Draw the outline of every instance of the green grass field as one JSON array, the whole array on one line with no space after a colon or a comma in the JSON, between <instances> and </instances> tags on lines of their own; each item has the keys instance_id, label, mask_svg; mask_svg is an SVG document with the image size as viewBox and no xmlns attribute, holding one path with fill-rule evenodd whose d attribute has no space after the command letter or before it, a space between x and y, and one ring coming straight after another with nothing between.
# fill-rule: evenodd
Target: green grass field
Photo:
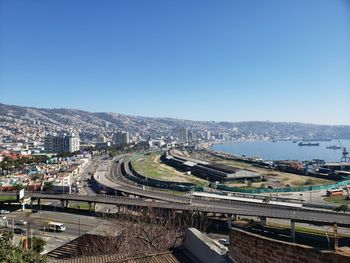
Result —
<instances>
[{"instance_id":1,"label":"green grass field","mask_svg":"<svg viewBox=\"0 0 350 263\"><path fill-rule=\"evenodd\" d=\"M145 155L139 157L133 160L132 163L133 168L139 173L147 177L165 181L187 182L195 184L201 186L207 185L207 181L196 177L191 175L188 175L160 162L160 154L154 153L153 154Z\"/></svg>"},{"instance_id":2,"label":"green grass field","mask_svg":"<svg viewBox=\"0 0 350 263\"><path fill-rule=\"evenodd\" d=\"M324 198L324 201L337 204L342 205L349 205L350 207L350 200L347 200L346 197L348 196L343 195L341 196L336 196L328 197Z\"/></svg>"},{"instance_id":3,"label":"green grass field","mask_svg":"<svg viewBox=\"0 0 350 263\"><path fill-rule=\"evenodd\" d=\"M17 196L1 196L0 194L0 201L16 201L17 200Z\"/></svg>"},{"instance_id":4,"label":"green grass field","mask_svg":"<svg viewBox=\"0 0 350 263\"><path fill-rule=\"evenodd\" d=\"M80 203L71 203L69 204L69 208L72 208L84 210L89 210L89 204L87 203L82 202Z\"/></svg>"},{"instance_id":5,"label":"green grass field","mask_svg":"<svg viewBox=\"0 0 350 263\"><path fill-rule=\"evenodd\" d=\"M318 229L305 227L301 226L296 226L296 232L323 236L325 235L325 230ZM290 229L290 227L289 225L274 223L269 223L268 226L272 228L281 229ZM350 237L350 235L348 234L339 233L338 236L341 237ZM334 235L331 228L330 227L330 231L327 231L328 235L332 237Z\"/></svg>"}]
</instances>

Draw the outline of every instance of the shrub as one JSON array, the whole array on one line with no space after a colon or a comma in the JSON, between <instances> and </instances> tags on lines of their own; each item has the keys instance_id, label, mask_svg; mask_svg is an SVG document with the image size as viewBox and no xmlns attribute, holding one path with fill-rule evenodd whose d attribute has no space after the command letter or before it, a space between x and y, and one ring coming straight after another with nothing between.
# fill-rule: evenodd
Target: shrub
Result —
<instances>
[{"instance_id":1,"label":"shrub","mask_svg":"<svg viewBox=\"0 0 350 263\"><path fill-rule=\"evenodd\" d=\"M348 205L346 204L342 204L344 205L341 205L335 208L334 210L338 212L346 212L348 208Z\"/></svg>"}]
</instances>

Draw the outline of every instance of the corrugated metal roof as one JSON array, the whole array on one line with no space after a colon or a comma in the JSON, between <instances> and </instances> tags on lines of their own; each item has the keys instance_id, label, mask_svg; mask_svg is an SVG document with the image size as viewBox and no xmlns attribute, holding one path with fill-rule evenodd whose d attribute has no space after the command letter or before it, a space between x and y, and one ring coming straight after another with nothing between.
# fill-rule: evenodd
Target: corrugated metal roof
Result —
<instances>
[{"instance_id":1,"label":"corrugated metal roof","mask_svg":"<svg viewBox=\"0 0 350 263\"><path fill-rule=\"evenodd\" d=\"M131 256L123 254L105 255L94 256L86 257L73 258L69 259L53 260L48 261L51 263L112 263L116 262L135 263L179 263L180 261L173 255L171 251L167 251L165 252L146 255L135 256Z\"/></svg>"},{"instance_id":2,"label":"corrugated metal roof","mask_svg":"<svg viewBox=\"0 0 350 263\"><path fill-rule=\"evenodd\" d=\"M129 254L124 253L120 253L124 249L115 243L116 247L111 246L109 250L99 250L98 248L94 254L90 254L89 249L83 249L90 244L103 245L106 238L106 236L97 235L88 233L90 234L85 234L51 251L47 254L49 262L56 263L108 263L116 262L139 263L147 262L162 263L176 263L180 262L189 263L194 261L188 260L188 256L184 253L182 249L176 249L173 251L147 252L136 244L135 245L135 252L129 252ZM108 240L113 243L115 237L117 242L117 237L109 236L113 240ZM89 255L85 256L87 252ZM182 259L180 261L176 258ZM116 250L120 252L116 253Z\"/></svg>"}]
</instances>

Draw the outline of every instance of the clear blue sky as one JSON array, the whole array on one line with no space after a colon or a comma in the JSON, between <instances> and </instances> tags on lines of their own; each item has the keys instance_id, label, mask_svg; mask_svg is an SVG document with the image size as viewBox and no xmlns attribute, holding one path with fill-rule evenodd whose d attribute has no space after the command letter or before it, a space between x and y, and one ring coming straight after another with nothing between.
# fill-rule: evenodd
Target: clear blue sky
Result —
<instances>
[{"instance_id":1,"label":"clear blue sky","mask_svg":"<svg viewBox=\"0 0 350 263\"><path fill-rule=\"evenodd\" d=\"M64 107L95 111L104 111L146 116L164 116L198 120L235 121L254 120L293 121L328 124L350 124L350 1L344 0L263 0L222 0L218 1L192 0L95 0L55 0L0 0L0 103L52 108Z\"/></svg>"}]
</instances>

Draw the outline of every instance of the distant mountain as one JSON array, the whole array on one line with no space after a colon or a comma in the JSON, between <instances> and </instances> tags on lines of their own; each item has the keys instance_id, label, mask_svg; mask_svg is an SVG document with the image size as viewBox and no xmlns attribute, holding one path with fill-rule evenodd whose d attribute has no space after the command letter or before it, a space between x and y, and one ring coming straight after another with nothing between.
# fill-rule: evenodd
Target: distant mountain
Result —
<instances>
[{"instance_id":1,"label":"distant mountain","mask_svg":"<svg viewBox=\"0 0 350 263\"><path fill-rule=\"evenodd\" d=\"M140 117L108 112L90 112L74 109L64 109L66 108L52 109L25 107L10 105L0 104L0 124L3 130L10 129L17 129L14 127L8 129L9 123L17 123L23 126L28 126L42 132L77 130L81 136L88 138L92 137L102 132L112 132L116 130L123 130L144 135L166 135L179 129L185 127L191 130L209 130L213 132L246 135L248 136L254 134L279 137L294 136L310 138L350 138L350 126L342 125L324 125L284 122L253 121L245 122L227 122L197 121L168 118Z\"/></svg>"}]
</instances>

